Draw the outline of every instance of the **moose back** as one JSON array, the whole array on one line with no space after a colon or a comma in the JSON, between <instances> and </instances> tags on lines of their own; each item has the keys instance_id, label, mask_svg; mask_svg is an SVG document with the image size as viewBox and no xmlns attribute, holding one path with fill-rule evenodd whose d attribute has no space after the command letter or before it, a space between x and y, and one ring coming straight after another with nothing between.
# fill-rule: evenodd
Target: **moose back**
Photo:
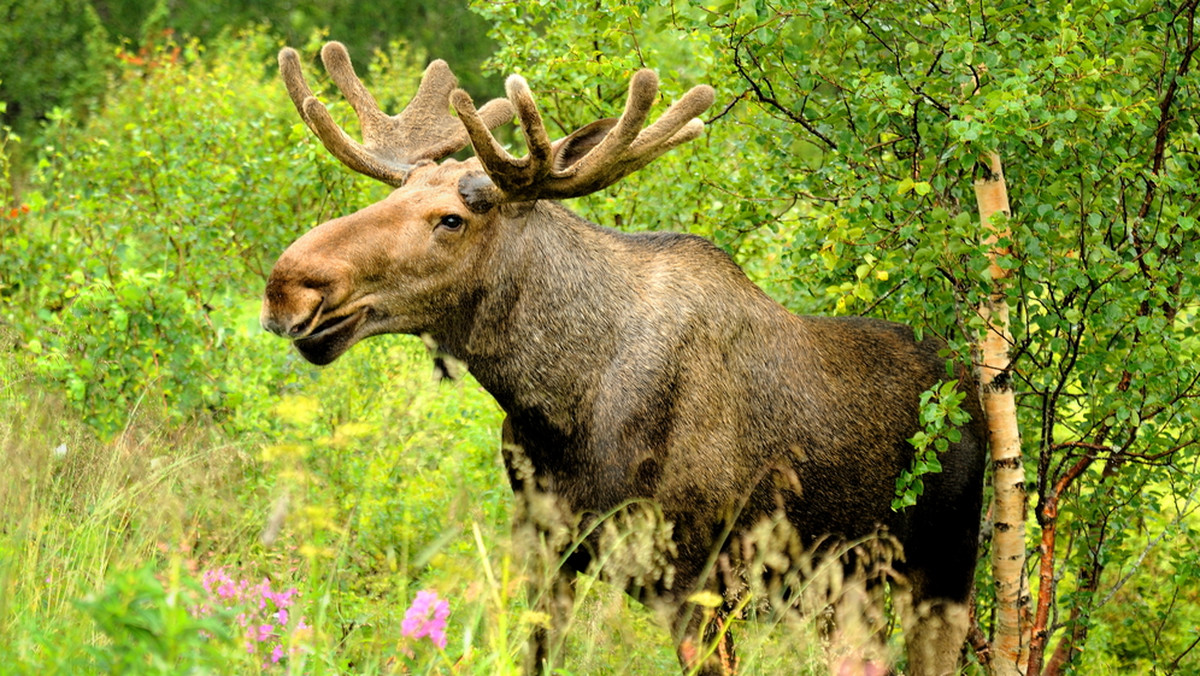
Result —
<instances>
[{"instance_id":1,"label":"moose back","mask_svg":"<svg viewBox=\"0 0 1200 676\"><path fill-rule=\"evenodd\" d=\"M651 566L621 577L630 592L666 616L684 670L707 674L727 673L735 667L731 634L722 627L756 575L751 534L764 522L792 537L790 566L799 571L806 556L836 556L860 568L876 549L848 546L868 540L897 543L896 554L870 572L863 589L876 590L885 579L904 594L909 674L953 672L965 635L976 553L984 458L982 416L969 372L958 375L973 420L941 458L943 472L928 476L917 505L899 513L890 509L898 474L912 463L920 393L947 378L936 340L917 341L905 326L869 319L794 316L754 285L727 255L700 237L673 233L623 233L588 223L555 201L600 191L704 130L698 116L714 101L711 87L694 87L648 127L644 125L657 95L657 76L646 69L633 75L624 112L551 143L525 80L510 76L506 96L477 109L441 60L430 64L410 105L395 117L383 113L355 74L344 46L333 41L321 51L326 68L361 120L363 142L350 139L306 86L295 50L280 52L282 77L300 115L328 149L348 167L396 187L385 200L313 228L282 253L267 282L261 320L265 328L289 339L307 361L327 365L362 338L387 332L431 337L440 352L462 361L505 411L503 453L517 500L516 525L534 534L527 551L549 574L532 596L552 621L533 632L527 657L529 671L549 671L561 649L561 629L571 614L572 578L595 565L604 540L596 520L647 515ZM511 119L516 111L529 155L511 157L489 131ZM693 603L702 590L722 595L716 612ZM470 144L476 155L467 161L443 158Z\"/></svg>"}]
</instances>

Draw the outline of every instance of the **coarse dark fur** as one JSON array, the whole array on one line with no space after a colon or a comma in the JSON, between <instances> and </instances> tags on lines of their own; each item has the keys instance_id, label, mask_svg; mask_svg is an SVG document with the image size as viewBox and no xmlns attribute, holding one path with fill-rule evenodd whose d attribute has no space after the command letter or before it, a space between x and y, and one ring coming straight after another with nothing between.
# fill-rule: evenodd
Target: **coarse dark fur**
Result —
<instances>
[{"instance_id":1,"label":"coarse dark fur","mask_svg":"<svg viewBox=\"0 0 1200 676\"><path fill-rule=\"evenodd\" d=\"M460 360L506 411L503 452L515 493L517 530L531 531L528 551L551 576L535 593L552 630L535 629L529 656L530 670L548 669L558 657L561 629L570 614L572 578L606 558L603 521L644 508L656 521L640 528L653 550L636 566L611 575L668 618L683 668L716 675L733 669L732 642L720 625L756 573L752 532L763 521L786 525L806 554L843 554L836 544L875 539L898 543L900 553L870 574L869 586L888 576L908 595L905 624L910 674L939 675L954 670L967 628L966 608L975 566L985 454L985 433L973 378L961 367L956 374L971 421L940 459L944 471L924 477L925 489L914 507L893 512L897 476L912 464L920 394L950 377L937 340L916 341L910 328L876 319L796 317L754 285L728 255L700 237L671 233L624 233L588 223L553 200L499 201L477 159L418 164L388 198L353 214L322 224L296 241L278 260L266 287L262 325L293 340L300 353L316 364L330 363L357 341L382 332L425 335L441 354ZM690 601L698 591L715 591L725 599L712 618ZM603 138L609 125L589 139L556 146L558 153L584 153ZM859 548L842 559L859 566L872 550Z\"/></svg>"}]
</instances>

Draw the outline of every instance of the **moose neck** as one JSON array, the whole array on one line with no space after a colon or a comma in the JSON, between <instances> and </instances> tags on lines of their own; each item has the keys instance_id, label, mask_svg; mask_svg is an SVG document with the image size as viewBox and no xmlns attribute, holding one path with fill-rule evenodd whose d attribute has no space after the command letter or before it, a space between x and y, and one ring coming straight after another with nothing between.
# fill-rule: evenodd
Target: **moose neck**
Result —
<instances>
[{"instance_id":1,"label":"moose neck","mask_svg":"<svg viewBox=\"0 0 1200 676\"><path fill-rule=\"evenodd\" d=\"M575 435L579 409L587 410L604 373L612 363L629 309L635 304L632 275L636 275L638 256L625 235L586 222L555 202L538 201L522 216L503 218L501 237L485 272L484 282L475 302L444 335L433 335L444 351L461 360L511 417L532 415L567 437Z\"/></svg>"}]
</instances>

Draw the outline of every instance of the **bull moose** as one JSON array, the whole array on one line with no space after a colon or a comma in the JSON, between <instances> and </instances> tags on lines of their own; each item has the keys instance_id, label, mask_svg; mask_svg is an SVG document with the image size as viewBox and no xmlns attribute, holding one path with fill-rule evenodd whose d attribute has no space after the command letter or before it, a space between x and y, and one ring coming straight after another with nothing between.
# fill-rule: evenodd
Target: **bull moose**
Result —
<instances>
[{"instance_id":1,"label":"bull moose","mask_svg":"<svg viewBox=\"0 0 1200 676\"><path fill-rule=\"evenodd\" d=\"M621 578L632 594L666 616L685 672L727 674L736 665L725 619L750 592L743 581L756 572L751 535L764 523L792 534L806 556L839 557L838 566L861 566L875 549L830 543L895 542L897 555L865 582L869 592L885 580L909 598L904 625L910 674L939 675L954 671L966 633L980 516L985 444L975 388L968 370L957 374L972 420L940 458L944 470L928 477L915 507L892 510L897 476L912 464L921 393L948 377L937 339L917 340L906 326L875 319L806 317L792 314L754 285L728 255L701 237L671 232L627 233L599 226L575 215L557 201L599 191L703 132L699 116L715 99L711 87L695 86L649 126L644 126L658 92L658 76L646 69L633 74L621 118L599 120L551 143L527 83L517 75L506 80L506 96L477 109L443 60L430 63L410 104L395 117L382 112L353 69L345 47L330 41L320 53L327 70L361 121L363 142L350 139L307 87L297 52L287 47L279 55L281 74L299 114L328 150L349 167L396 188L382 201L313 228L285 249L268 278L261 317L264 328L289 339L305 360L328 365L360 339L386 332L427 336L439 352L461 361L505 411L501 449L517 501L514 524L535 534L529 549L553 570L533 596L550 621L533 632L525 662L532 672L549 671L559 655L576 573L594 569L604 544L600 520L643 513L656 521L627 520L648 541L647 568ZM512 157L491 133L515 114L529 149L525 157ZM466 160L444 159L471 144L475 156Z\"/></svg>"}]
</instances>

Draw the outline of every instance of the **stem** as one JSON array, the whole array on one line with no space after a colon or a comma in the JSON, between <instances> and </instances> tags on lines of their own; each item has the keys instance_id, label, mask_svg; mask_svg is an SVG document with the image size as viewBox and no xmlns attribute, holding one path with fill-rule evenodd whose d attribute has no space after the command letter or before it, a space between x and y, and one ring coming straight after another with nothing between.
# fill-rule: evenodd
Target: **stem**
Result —
<instances>
[{"instance_id":1,"label":"stem","mask_svg":"<svg viewBox=\"0 0 1200 676\"><path fill-rule=\"evenodd\" d=\"M1028 601L1024 576L1025 554L1025 477L1011 372L1009 311L1005 289L1007 273L996 261L1008 251L996 245L1010 233L994 226L991 221L995 214L1009 215L1007 189L999 156L991 152L983 165L984 175L974 183L982 227L987 232L985 243L990 244L992 294L979 310L987 328L979 346L981 361L979 369L982 405L987 419L994 474L994 535L992 551L997 603L995 633L992 645L994 673L1003 676L1022 674L1021 666L1026 663L1029 643L1022 621L1022 612Z\"/></svg>"},{"instance_id":2,"label":"stem","mask_svg":"<svg viewBox=\"0 0 1200 676\"><path fill-rule=\"evenodd\" d=\"M1059 497L1092 463L1096 456L1088 455L1081 459L1057 480L1046 497L1041 511L1042 523L1042 534L1040 547L1041 555L1039 566L1039 586L1034 623L1030 631L1029 659L1027 673L1034 675L1041 674L1043 665L1045 648L1049 633L1048 624L1050 607L1054 598L1056 585L1054 577L1055 549Z\"/></svg>"}]
</instances>

